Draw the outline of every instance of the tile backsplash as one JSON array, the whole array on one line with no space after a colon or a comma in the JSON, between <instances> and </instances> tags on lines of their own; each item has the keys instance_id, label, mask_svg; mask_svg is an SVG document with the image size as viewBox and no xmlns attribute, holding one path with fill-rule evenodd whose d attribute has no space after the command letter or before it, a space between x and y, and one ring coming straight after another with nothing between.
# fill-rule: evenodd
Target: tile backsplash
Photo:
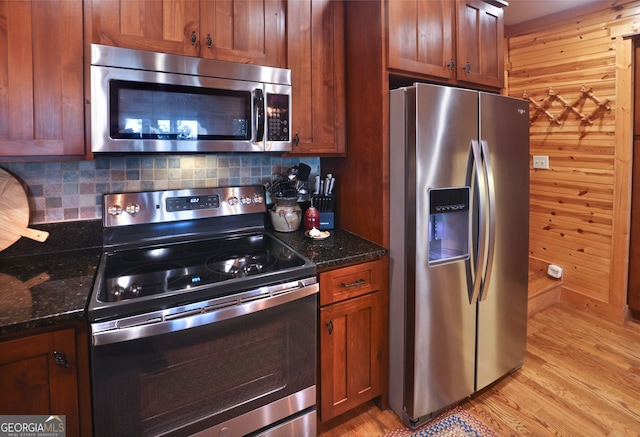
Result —
<instances>
[{"instance_id":1,"label":"tile backsplash","mask_svg":"<svg viewBox=\"0 0 640 437\"><path fill-rule=\"evenodd\" d=\"M162 155L98 156L93 161L59 162L0 163L0 167L14 174L26 185L31 212L30 223L41 223L97 219L102 217L102 194L110 193L260 184L270 180L273 173L285 173L288 168L303 162L312 168L311 175L320 174L320 158L285 158L276 156L245 154L208 154L204 155Z\"/></svg>"}]
</instances>

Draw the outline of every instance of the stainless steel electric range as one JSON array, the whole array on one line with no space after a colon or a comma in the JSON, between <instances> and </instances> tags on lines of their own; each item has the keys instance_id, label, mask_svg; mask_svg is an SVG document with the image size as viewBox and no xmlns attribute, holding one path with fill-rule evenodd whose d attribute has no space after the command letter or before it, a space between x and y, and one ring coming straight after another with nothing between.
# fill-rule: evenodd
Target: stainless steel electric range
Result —
<instances>
[{"instance_id":1,"label":"stainless steel electric range","mask_svg":"<svg viewBox=\"0 0 640 437\"><path fill-rule=\"evenodd\" d=\"M91 368L94 432L96 437L118 435L157 436L316 435L316 293L315 265L265 230L266 208L263 186L249 186L115 194L104 195L103 231L104 247L88 308L91 337Z\"/></svg>"}]
</instances>

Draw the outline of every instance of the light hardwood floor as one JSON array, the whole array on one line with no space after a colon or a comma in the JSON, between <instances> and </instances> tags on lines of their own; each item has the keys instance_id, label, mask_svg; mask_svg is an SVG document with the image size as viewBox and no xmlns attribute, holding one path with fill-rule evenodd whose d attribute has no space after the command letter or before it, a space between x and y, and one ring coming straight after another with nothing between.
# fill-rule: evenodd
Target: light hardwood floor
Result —
<instances>
[{"instance_id":1,"label":"light hardwood floor","mask_svg":"<svg viewBox=\"0 0 640 437\"><path fill-rule=\"evenodd\" d=\"M479 418L500 436L574 436L579 437L640 436L640 324L634 322L618 325L566 305L558 304L535 314L529 319L527 352L523 368L504 378L478 395L461 403L462 408ZM320 427L320 437L357 436L378 436L402 426L400 419L391 411L381 411L370 402L356 410Z\"/></svg>"}]
</instances>

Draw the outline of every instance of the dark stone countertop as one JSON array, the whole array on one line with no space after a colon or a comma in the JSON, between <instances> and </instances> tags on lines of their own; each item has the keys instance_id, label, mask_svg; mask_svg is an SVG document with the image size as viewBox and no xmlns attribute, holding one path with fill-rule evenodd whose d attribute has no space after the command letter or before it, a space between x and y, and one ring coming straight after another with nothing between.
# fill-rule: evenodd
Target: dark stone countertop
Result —
<instances>
[{"instance_id":1,"label":"dark stone countertop","mask_svg":"<svg viewBox=\"0 0 640 437\"><path fill-rule=\"evenodd\" d=\"M101 252L101 221L84 221L35 226L39 229L48 231L50 236L46 243L39 243L23 238L0 254L0 335L12 334L71 321L84 320L86 303L90 294ZM314 240L305 236L303 230L290 233L272 232L277 237L316 264L319 271L375 260L387 254L387 249L342 229L333 229L330 236L323 240Z\"/></svg>"},{"instance_id":2,"label":"dark stone countertop","mask_svg":"<svg viewBox=\"0 0 640 437\"><path fill-rule=\"evenodd\" d=\"M35 328L84 319L84 309L94 280L96 268L101 253L99 249L85 250L0 259L0 335L24 331ZM35 284L29 287L30 282Z\"/></svg>"},{"instance_id":3,"label":"dark stone countertop","mask_svg":"<svg viewBox=\"0 0 640 437\"><path fill-rule=\"evenodd\" d=\"M332 229L328 238L321 240L316 240L306 237L303 230L289 233L273 232L274 235L316 264L318 271L321 271L374 260L388 254L387 249L342 229Z\"/></svg>"},{"instance_id":4,"label":"dark stone countertop","mask_svg":"<svg viewBox=\"0 0 640 437\"><path fill-rule=\"evenodd\" d=\"M101 252L102 238L102 220L92 220L90 221L66 222L34 225L35 228L49 232L49 237L43 244L23 237L0 254L0 335L12 334L72 321L80 321L84 319L84 310L94 279Z\"/></svg>"}]
</instances>

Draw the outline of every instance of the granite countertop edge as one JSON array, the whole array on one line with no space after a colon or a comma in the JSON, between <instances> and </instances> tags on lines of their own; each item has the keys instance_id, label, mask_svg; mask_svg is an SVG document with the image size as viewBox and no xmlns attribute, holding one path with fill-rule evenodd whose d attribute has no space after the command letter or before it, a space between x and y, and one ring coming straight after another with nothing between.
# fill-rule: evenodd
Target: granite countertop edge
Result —
<instances>
[{"instance_id":1,"label":"granite countertop edge","mask_svg":"<svg viewBox=\"0 0 640 437\"><path fill-rule=\"evenodd\" d=\"M92 287L101 252L101 221L67 222L38 226L53 235L64 235L44 244L22 239L0 255L0 275L10 278L20 291L21 296L5 296L13 303L0 308L0 336L24 334L39 328L49 328L61 324L86 320L85 309ZM329 238L319 241L308 239L302 230L290 233L272 232L275 236L295 250L315 263L318 272L378 259L388 254L387 249L342 229L333 229ZM49 280L26 289L25 284L38 275L47 275ZM27 301L21 308L19 300L22 296ZM69 241L74 234L80 241Z\"/></svg>"}]
</instances>

